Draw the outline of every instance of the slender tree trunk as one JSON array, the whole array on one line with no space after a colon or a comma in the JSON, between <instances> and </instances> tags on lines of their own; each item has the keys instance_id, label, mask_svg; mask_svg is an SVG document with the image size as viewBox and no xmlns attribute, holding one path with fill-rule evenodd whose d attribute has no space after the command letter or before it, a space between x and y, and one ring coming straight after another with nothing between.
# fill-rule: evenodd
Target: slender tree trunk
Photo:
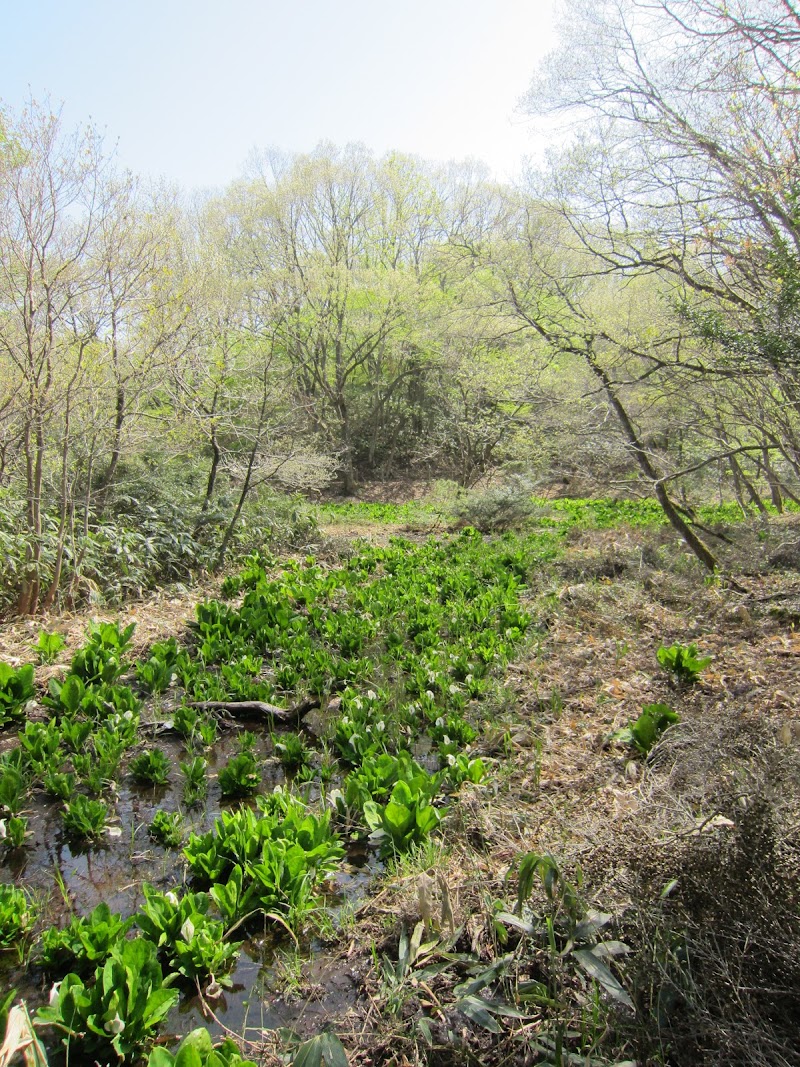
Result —
<instances>
[{"instance_id":1,"label":"slender tree trunk","mask_svg":"<svg viewBox=\"0 0 800 1067\"><path fill-rule=\"evenodd\" d=\"M244 481L237 502L234 512L224 533L213 569L215 574L222 569L232 537L239 520L245 501L250 489L256 459L260 442L260 435L251 449Z\"/></svg>"},{"instance_id":2,"label":"slender tree trunk","mask_svg":"<svg viewBox=\"0 0 800 1067\"><path fill-rule=\"evenodd\" d=\"M633 424L617 393L613 383L605 370L597 361L589 347L579 350L592 372L601 384L616 415L626 440L629 452L633 455L646 478L651 482L655 494L669 522L689 547L701 563L712 573L718 569L718 562L710 551L679 513L669 495L643 444L640 440Z\"/></svg>"},{"instance_id":3,"label":"slender tree trunk","mask_svg":"<svg viewBox=\"0 0 800 1067\"><path fill-rule=\"evenodd\" d=\"M762 515L768 515L767 509L756 489L747 476L735 456L730 456L729 461L731 465L735 487L740 484L745 488L751 501ZM746 513L746 509L740 499L740 505ZM741 496L741 488L737 495Z\"/></svg>"},{"instance_id":4,"label":"slender tree trunk","mask_svg":"<svg viewBox=\"0 0 800 1067\"><path fill-rule=\"evenodd\" d=\"M762 450L762 459L763 467L770 491L772 503L779 514L783 514L783 500L780 487L779 480L771 464L769 454L769 449L765 446Z\"/></svg>"},{"instance_id":5,"label":"slender tree trunk","mask_svg":"<svg viewBox=\"0 0 800 1067\"><path fill-rule=\"evenodd\" d=\"M214 495L221 457L221 450L217 439L216 428L212 428L210 443L212 458L204 497L200 511L200 517L195 525L194 534L197 534L202 525L202 517L206 514L210 507Z\"/></svg>"},{"instance_id":6,"label":"slender tree trunk","mask_svg":"<svg viewBox=\"0 0 800 1067\"><path fill-rule=\"evenodd\" d=\"M215 388L210 409L206 410L210 418L210 425L211 429L209 442L211 448L212 458L204 497L198 518L193 531L193 536L197 536L203 524L203 518L209 509L214 495L222 454L218 439L218 427L216 419L216 412L220 393L219 384Z\"/></svg>"},{"instance_id":7,"label":"slender tree trunk","mask_svg":"<svg viewBox=\"0 0 800 1067\"><path fill-rule=\"evenodd\" d=\"M55 601L62 574L64 551L68 525L68 467L69 445L70 407L69 398L66 403L64 432L61 453L61 463L59 501L59 522L56 553L52 579L42 605L44 611L49 610Z\"/></svg>"},{"instance_id":8,"label":"slender tree trunk","mask_svg":"<svg viewBox=\"0 0 800 1067\"><path fill-rule=\"evenodd\" d=\"M248 458L247 468L241 491L233 514L223 536L213 569L216 574L222 569L228 549L252 483L256 462L264 435L269 402L268 380L269 364L264 367L262 383L262 393L258 415L257 430Z\"/></svg>"},{"instance_id":9,"label":"slender tree trunk","mask_svg":"<svg viewBox=\"0 0 800 1067\"><path fill-rule=\"evenodd\" d=\"M17 610L20 615L33 615L38 611L41 579L40 571L41 559L42 518L41 505L43 474L44 438L41 413L36 410L25 431L25 448L28 498L27 502L28 544L26 551L25 571L22 578L17 606Z\"/></svg>"}]
</instances>

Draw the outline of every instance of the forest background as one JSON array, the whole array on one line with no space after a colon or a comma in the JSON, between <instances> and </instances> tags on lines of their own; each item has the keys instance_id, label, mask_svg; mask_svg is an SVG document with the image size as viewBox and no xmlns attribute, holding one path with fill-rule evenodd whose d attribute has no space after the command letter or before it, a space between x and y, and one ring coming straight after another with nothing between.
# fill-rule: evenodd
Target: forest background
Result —
<instances>
[{"instance_id":1,"label":"forest background","mask_svg":"<svg viewBox=\"0 0 800 1067\"><path fill-rule=\"evenodd\" d=\"M322 145L306 156L265 152L223 193L192 199L119 170L95 128L68 130L46 104L0 114L0 607L22 615L101 597L111 600L224 563L231 551L247 551L288 507L284 493L313 494L332 487L351 495L360 482L401 477L438 478L468 489L484 479L522 478L530 491L655 497L696 556L711 571L717 561L693 519L692 505L713 495L762 512L800 501L798 78L800 15L790 0L664 0L591 3L573 3L560 46L537 73L523 105L530 114L560 114L573 131L544 167L515 188L495 182L476 164L433 165L398 153L376 158L362 147Z\"/></svg>"}]
</instances>

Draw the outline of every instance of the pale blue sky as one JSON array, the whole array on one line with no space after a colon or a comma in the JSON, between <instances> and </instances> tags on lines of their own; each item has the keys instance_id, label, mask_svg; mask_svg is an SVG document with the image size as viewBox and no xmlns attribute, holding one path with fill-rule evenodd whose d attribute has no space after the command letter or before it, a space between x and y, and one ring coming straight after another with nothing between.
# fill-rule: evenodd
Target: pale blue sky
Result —
<instances>
[{"instance_id":1,"label":"pale blue sky","mask_svg":"<svg viewBox=\"0 0 800 1067\"><path fill-rule=\"evenodd\" d=\"M378 154L394 149L436 159L475 157L485 160L499 179L516 175L523 155L537 150L528 122L513 110L538 61L553 44L551 0L228 0L0 0L0 103L17 110L31 95L64 104L64 117L70 127L91 118L118 147L118 159L137 173L176 181L186 188L222 186L240 174L252 149L274 146L287 151L308 151L323 139L339 144L360 140Z\"/></svg>"}]
</instances>

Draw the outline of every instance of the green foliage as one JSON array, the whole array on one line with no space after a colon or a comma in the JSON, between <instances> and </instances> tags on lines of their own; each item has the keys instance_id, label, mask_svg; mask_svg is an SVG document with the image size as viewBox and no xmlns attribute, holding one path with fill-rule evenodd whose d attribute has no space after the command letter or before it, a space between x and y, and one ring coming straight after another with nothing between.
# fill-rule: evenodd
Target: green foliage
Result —
<instances>
[{"instance_id":1,"label":"green foliage","mask_svg":"<svg viewBox=\"0 0 800 1067\"><path fill-rule=\"evenodd\" d=\"M161 893L145 882L143 888L145 903L136 917L136 923L168 962L170 969L189 981L205 979L210 975L219 976L231 966L237 953L238 944L224 942L224 924L207 916L210 900L207 893L187 893L180 899L175 892Z\"/></svg>"},{"instance_id":2,"label":"green foliage","mask_svg":"<svg viewBox=\"0 0 800 1067\"><path fill-rule=\"evenodd\" d=\"M166 785L171 767L171 762L161 749L147 749L131 760L129 766L130 772L136 781L142 783L149 783L155 785Z\"/></svg>"},{"instance_id":3,"label":"green foliage","mask_svg":"<svg viewBox=\"0 0 800 1067\"><path fill-rule=\"evenodd\" d=\"M413 846L422 842L441 821L441 812L431 804L432 782L412 781L411 783L401 780L394 785L387 805L380 805L373 801L366 801L363 810L365 820L374 838L380 842L382 851L386 854L408 852Z\"/></svg>"},{"instance_id":4,"label":"green foliage","mask_svg":"<svg viewBox=\"0 0 800 1067\"><path fill-rule=\"evenodd\" d=\"M5 949L11 947L27 934L35 921L36 911L27 893L13 885L8 883L0 883L0 949Z\"/></svg>"},{"instance_id":5,"label":"green foliage","mask_svg":"<svg viewBox=\"0 0 800 1067\"><path fill-rule=\"evenodd\" d=\"M136 677L140 685L147 693L160 693L165 691L170 685L175 677L177 665L182 656L175 638L171 637L166 641L153 644L147 660L136 664Z\"/></svg>"},{"instance_id":6,"label":"green foliage","mask_svg":"<svg viewBox=\"0 0 800 1067\"><path fill-rule=\"evenodd\" d=\"M21 848L30 834L28 827L28 821L27 817L21 816L11 816L6 819L0 819L0 844L8 848L15 849Z\"/></svg>"},{"instance_id":7,"label":"green foliage","mask_svg":"<svg viewBox=\"0 0 800 1067\"><path fill-rule=\"evenodd\" d=\"M4 994L0 994L0 1042L5 1038L10 1010L17 993L16 989L11 989Z\"/></svg>"},{"instance_id":8,"label":"green foliage","mask_svg":"<svg viewBox=\"0 0 800 1067\"><path fill-rule=\"evenodd\" d=\"M193 536L196 514L194 503L180 487L171 486L170 500L162 499L166 464L158 467L158 482L150 478L141 498L112 495L106 517L92 520L86 532L76 523L63 557L60 590L68 591L70 607L102 602L117 604L170 582L191 580L195 574L212 566L216 554L214 546ZM22 506L6 496L0 509L0 606L11 606L18 592L21 577L25 572L30 539ZM43 589L53 581L59 534L59 519L57 513L45 512L42 517L42 531L38 539L40 549L39 574Z\"/></svg>"},{"instance_id":9,"label":"green foliage","mask_svg":"<svg viewBox=\"0 0 800 1067\"><path fill-rule=\"evenodd\" d=\"M362 811L369 801L387 801L395 784L401 780L409 785L413 794L431 798L437 794L442 775L429 775L411 756L407 751L401 751L395 756L385 753L365 757L360 766L347 775L344 784L344 797L347 805Z\"/></svg>"},{"instance_id":10,"label":"green foliage","mask_svg":"<svg viewBox=\"0 0 800 1067\"><path fill-rule=\"evenodd\" d=\"M236 864L230 872L226 882L217 882L210 887L209 895L214 902L224 922L230 927L252 914L259 909L251 884L245 877L242 867Z\"/></svg>"},{"instance_id":11,"label":"green foliage","mask_svg":"<svg viewBox=\"0 0 800 1067\"><path fill-rule=\"evenodd\" d=\"M184 780L184 802L190 806L199 802L207 795L207 762L202 756L196 756L186 762L181 762L180 767Z\"/></svg>"},{"instance_id":12,"label":"green foliage","mask_svg":"<svg viewBox=\"0 0 800 1067\"><path fill-rule=\"evenodd\" d=\"M129 724L130 740L135 732L139 703L129 687L107 683L85 684L81 678L74 674L69 674L62 683L52 678L49 684L49 693L42 701L59 716L68 715L72 720L79 715L97 721L102 721L110 717L123 716Z\"/></svg>"},{"instance_id":13,"label":"green foliage","mask_svg":"<svg viewBox=\"0 0 800 1067\"><path fill-rule=\"evenodd\" d=\"M233 921L254 910L279 914L292 924L298 923L313 906L316 885L337 865L343 851L331 829L329 811L320 816L312 814L302 802L285 794L258 798L263 815L244 807L232 812L223 812L210 832L202 835L191 834L184 852L196 880L212 885L212 893L226 919Z\"/></svg>"},{"instance_id":14,"label":"green foliage","mask_svg":"<svg viewBox=\"0 0 800 1067\"><path fill-rule=\"evenodd\" d=\"M669 647L661 646L657 651L657 658L660 665L666 670L676 675L678 680L691 684L697 681L699 674L712 662L710 657L698 657L698 648L693 642L687 646L676 643Z\"/></svg>"},{"instance_id":15,"label":"green foliage","mask_svg":"<svg viewBox=\"0 0 800 1067\"><path fill-rule=\"evenodd\" d=\"M493 919L497 931L504 940L510 928L545 944L549 954L549 996L563 995L563 987L574 984L575 975L561 975L562 990L555 989L565 959L577 966L586 978L596 983L612 998L629 1009L633 1009L633 1002L611 969L611 961L628 952L628 946L618 941L600 939L601 932L609 926L613 916L587 908L581 899L578 886L565 878L556 860L550 855L528 853L520 856L516 907L514 913L497 911ZM544 892L547 904L544 913L534 913L528 905L537 878Z\"/></svg>"},{"instance_id":16,"label":"green foliage","mask_svg":"<svg viewBox=\"0 0 800 1067\"><path fill-rule=\"evenodd\" d=\"M161 844L166 848L176 849L180 847L183 841L184 832L183 825L183 818L179 812L171 813L159 809L155 814L148 828L148 832L151 839Z\"/></svg>"},{"instance_id":17,"label":"green foliage","mask_svg":"<svg viewBox=\"0 0 800 1067\"><path fill-rule=\"evenodd\" d=\"M93 982L84 982L77 974L68 973L53 993L50 1005L37 1011L36 1023L55 1026L65 1034L64 1044L85 1063L115 1054L121 1061L139 1052L155 1035L157 1030L178 999L178 991L165 988L161 968L156 957L156 946L144 937L118 943L101 968L96 969Z\"/></svg>"},{"instance_id":18,"label":"green foliage","mask_svg":"<svg viewBox=\"0 0 800 1067\"><path fill-rule=\"evenodd\" d=\"M292 1054L291 1067L336 1067L348 1067L349 1061L345 1050L337 1036L329 1031L325 1031L312 1038L297 1045Z\"/></svg>"},{"instance_id":19,"label":"green foliage","mask_svg":"<svg viewBox=\"0 0 800 1067\"><path fill-rule=\"evenodd\" d=\"M146 881L141 887L145 900L142 907L135 917L137 926L158 949L168 951L170 946L179 938L182 924L192 915L204 914L208 911L209 899L206 893L187 893L181 899L175 891L163 893Z\"/></svg>"},{"instance_id":20,"label":"green foliage","mask_svg":"<svg viewBox=\"0 0 800 1067\"><path fill-rule=\"evenodd\" d=\"M136 623L129 624L124 630L120 630L118 622L109 623L101 622L90 625L87 643L75 654L70 667L70 674L77 676L87 687L103 682L111 685L123 672L127 665L123 658L124 654L131 642Z\"/></svg>"},{"instance_id":21,"label":"green foliage","mask_svg":"<svg viewBox=\"0 0 800 1067\"><path fill-rule=\"evenodd\" d=\"M287 732L280 735L272 735L274 748L283 767L288 771L296 771L310 763L311 751L301 734Z\"/></svg>"},{"instance_id":22,"label":"green foliage","mask_svg":"<svg viewBox=\"0 0 800 1067\"><path fill-rule=\"evenodd\" d=\"M472 527L483 533L496 533L520 527L537 513L539 506L532 497L532 486L527 480L518 477L511 479L504 484L481 491L474 490L461 495L454 505L454 514L457 521L467 527Z\"/></svg>"},{"instance_id":23,"label":"green foliage","mask_svg":"<svg viewBox=\"0 0 800 1067\"><path fill-rule=\"evenodd\" d=\"M124 919L120 914L112 913L106 903L102 902L86 917L73 917L64 929L52 927L44 931L41 942L39 961L44 969L52 973L62 974L69 971L82 976L92 973L96 967L104 962L133 924L133 918Z\"/></svg>"},{"instance_id":24,"label":"green foliage","mask_svg":"<svg viewBox=\"0 0 800 1067\"><path fill-rule=\"evenodd\" d=\"M60 720L61 741L68 752L77 753L82 751L93 730L93 724L90 720L73 718L68 715L63 715Z\"/></svg>"},{"instance_id":25,"label":"green foliage","mask_svg":"<svg viewBox=\"0 0 800 1067\"><path fill-rule=\"evenodd\" d=\"M151 656L147 661L138 663L136 667L136 676L140 686L148 693L161 693L168 689L174 678L175 674L172 666Z\"/></svg>"},{"instance_id":26,"label":"green foliage","mask_svg":"<svg viewBox=\"0 0 800 1067\"><path fill-rule=\"evenodd\" d=\"M190 1032L180 1043L174 1053L162 1047L155 1048L150 1052L147 1062L147 1067L257 1067L255 1061L244 1059L235 1043L229 1037L215 1048L212 1043L208 1030L204 1028L199 1028Z\"/></svg>"},{"instance_id":27,"label":"green foliage","mask_svg":"<svg viewBox=\"0 0 800 1067\"><path fill-rule=\"evenodd\" d=\"M201 719L198 724L197 731L197 737L202 746L207 749L213 747L217 738L218 728L216 720L212 719Z\"/></svg>"},{"instance_id":28,"label":"green foliage","mask_svg":"<svg viewBox=\"0 0 800 1067\"><path fill-rule=\"evenodd\" d=\"M476 784L480 783L485 777L487 772L483 760L479 758L471 758L463 753L448 755L445 771L447 778L455 787L466 781Z\"/></svg>"},{"instance_id":29,"label":"green foliage","mask_svg":"<svg viewBox=\"0 0 800 1067\"><path fill-rule=\"evenodd\" d=\"M54 662L60 653L66 646L66 642L62 635L57 632L49 632L42 630L39 634L38 639L34 647L38 654L38 659L41 664L50 664Z\"/></svg>"},{"instance_id":30,"label":"green foliage","mask_svg":"<svg viewBox=\"0 0 800 1067\"><path fill-rule=\"evenodd\" d=\"M266 840L256 861L249 863L246 868L246 874L249 880L249 901L265 913L282 916L291 927L299 926L305 915L314 908L314 895L315 873L305 849L296 842L281 838Z\"/></svg>"},{"instance_id":31,"label":"green foliage","mask_svg":"<svg viewBox=\"0 0 800 1067\"><path fill-rule=\"evenodd\" d=\"M25 706L33 697L35 693L34 680L34 667L30 664L24 665L16 669L5 663L0 663L0 727L23 716Z\"/></svg>"},{"instance_id":32,"label":"green foliage","mask_svg":"<svg viewBox=\"0 0 800 1067\"><path fill-rule=\"evenodd\" d=\"M59 750L61 739L61 733L57 722L52 720L46 723L28 721L18 735L19 742L27 757L29 765L45 765Z\"/></svg>"},{"instance_id":33,"label":"green foliage","mask_svg":"<svg viewBox=\"0 0 800 1067\"><path fill-rule=\"evenodd\" d=\"M650 499L630 500L562 498L548 501L542 499L538 502L557 514L567 515L570 522L578 526L601 529L610 528L623 524L637 527L665 525L667 521L659 502Z\"/></svg>"},{"instance_id":34,"label":"green foliage","mask_svg":"<svg viewBox=\"0 0 800 1067\"><path fill-rule=\"evenodd\" d=\"M680 721L680 716L665 704L653 703L643 707L642 713L639 717L630 727L631 741L640 752L646 755L667 728L671 725Z\"/></svg>"},{"instance_id":35,"label":"green foliage","mask_svg":"<svg viewBox=\"0 0 800 1067\"><path fill-rule=\"evenodd\" d=\"M77 781L76 775L72 772L64 772L51 769L44 772L42 779L43 788L50 795L64 801L68 801L75 793Z\"/></svg>"},{"instance_id":36,"label":"green foliage","mask_svg":"<svg viewBox=\"0 0 800 1067\"><path fill-rule=\"evenodd\" d=\"M341 522L345 523L370 522L382 525L431 525L442 511L437 505L416 501L399 504L359 502L329 503L319 506L318 511L323 522Z\"/></svg>"},{"instance_id":37,"label":"green foliage","mask_svg":"<svg viewBox=\"0 0 800 1067\"><path fill-rule=\"evenodd\" d=\"M106 831L108 824L108 808L105 802L101 800L94 800L79 794L70 802L65 804L62 815L65 832L75 839L88 843L96 842Z\"/></svg>"},{"instance_id":38,"label":"green foliage","mask_svg":"<svg viewBox=\"0 0 800 1067\"><path fill-rule=\"evenodd\" d=\"M200 714L196 709L184 704L179 706L174 712L172 721L175 730L185 739L190 740L194 735L198 727L201 718Z\"/></svg>"},{"instance_id":39,"label":"green foliage","mask_svg":"<svg viewBox=\"0 0 800 1067\"><path fill-rule=\"evenodd\" d=\"M221 792L223 797L244 797L253 795L259 789L261 782L261 777L256 759L250 751L244 751L231 758L224 767L220 770L218 778Z\"/></svg>"},{"instance_id":40,"label":"green foliage","mask_svg":"<svg viewBox=\"0 0 800 1067\"><path fill-rule=\"evenodd\" d=\"M88 790L92 796L97 796L110 789L118 771L119 759L109 760L99 760L95 754L89 752L82 755L74 754L72 760L77 780L80 785Z\"/></svg>"},{"instance_id":41,"label":"green foliage","mask_svg":"<svg viewBox=\"0 0 800 1067\"><path fill-rule=\"evenodd\" d=\"M0 774L0 809L12 816L18 815L21 810L24 799L27 793L27 783L21 771L12 763L3 768Z\"/></svg>"}]
</instances>

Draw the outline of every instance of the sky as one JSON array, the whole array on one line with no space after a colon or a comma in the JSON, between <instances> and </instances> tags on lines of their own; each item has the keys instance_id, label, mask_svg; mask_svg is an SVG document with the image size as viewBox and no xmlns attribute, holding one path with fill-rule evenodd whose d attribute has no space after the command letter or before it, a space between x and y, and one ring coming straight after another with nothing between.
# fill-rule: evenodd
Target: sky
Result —
<instances>
[{"instance_id":1,"label":"sky","mask_svg":"<svg viewBox=\"0 0 800 1067\"><path fill-rule=\"evenodd\" d=\"M286 152L308 152L321 142L362 142L378 155L397 150L436 160L481 158L499 180L512 180L520 173L523 157L542 150L529 119L514 110L538 62L555 43L552 0L126 0L0 0L0 106L17 112L32 97L62 108L67 128L93 121L122 165L141 175L166 179L188 190L221 188L242 174L253 151L273 146Z\"/></svg>"}]
</instances>

